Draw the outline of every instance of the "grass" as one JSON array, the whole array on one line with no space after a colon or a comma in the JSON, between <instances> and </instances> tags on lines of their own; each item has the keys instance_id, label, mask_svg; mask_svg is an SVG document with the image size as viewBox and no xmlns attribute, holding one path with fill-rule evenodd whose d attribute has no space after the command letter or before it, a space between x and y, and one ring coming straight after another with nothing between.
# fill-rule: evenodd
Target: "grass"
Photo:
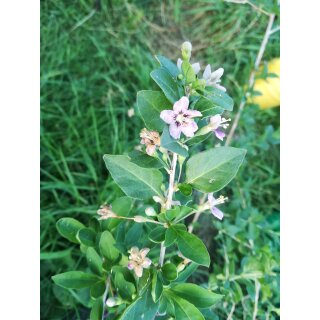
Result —
<instances>
[{"instance_id":1,"label":"grass","mask_svg":"<svg viewBox=\"0 0 320 320\"><path fill-rule=\"evenodd\" d=\"M250 6L214 1L101 1L101 6L85 23L79 24L94 8L93 1L80 0L72 4L61 0L41 1L41 224L41 319L85 319L87 310L81 305L81 294L69 300L64 295L63 291L53 285L50 278L54 274L82 263L81 255L73 251L69 244L56 233L55 222L62 216L78 217L86 221L102 202L111 200L121 193L109 177L102 160L103 153L126 153L139 143L138 134L143 124L138 117L128 118L127 111L135 105L136 92L143 89L157 88L148 75L156 63L152 56L157 52L176 60L181 42L187 39L192 41L195 55L202 64L210 63L215 67L221 66L225 68L224 84L238 105L262 39L268 18L256 12ZM279 153L278 140L279 114L278 110L261 111L253 106L246 106L233 142L234 146L246 148L248 152L245 165L238 176L226 191L232 200L225 208L227 217L221 225L205 215L200 219L209 228L196 227L195 231L205 239L213 257L214 267L210 274L197 274L193 280L208 280L209 285L223 287L226 293L226 304L216 310L218 319L227 319L235 305L233 319L250 319L255 305L255 282L251 279L229 280L234 276L251 270L256 271L261 269L265 276L262 281L258 306L258 319L277 319L278 297L279 239L278 233L279 209ZM273 33L264 56L266 60L279 56L279 33ZM275 267L265 271L266 261L274 261ZM272 3L263 0L264 8L271 10ZM254 242L250 250L246 244ZM255 262L247 263L249 258Z\"/></svg>"}]
</instances>

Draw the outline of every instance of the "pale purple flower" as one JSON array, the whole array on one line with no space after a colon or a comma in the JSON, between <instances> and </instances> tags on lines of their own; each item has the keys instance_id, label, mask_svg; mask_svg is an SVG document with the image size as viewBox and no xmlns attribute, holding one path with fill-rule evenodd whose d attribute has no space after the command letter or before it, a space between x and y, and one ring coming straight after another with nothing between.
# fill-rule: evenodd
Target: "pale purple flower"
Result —
<instances>
[{"instance_id":1,"label":"pale purple flower","mask_svg":"<svg viewBox=\"0 0 320 320\"><path fill-rule=\"evenodd\" d=\"M224 68L220 68L212 72L210 64L206 66L206 67L203 74L203 78L206 82L207 85L211 85L224 92L226 91L226 88L225 88L219 84L221 81L220 77L221 78L224 72Z\"/></svg>"},{"instance_id":2,"label":"pale purple flower","mask_svg":"<svg viewBox=\"0 0 320 320\"><path fill-rule=\"evenodd\" d=\"M213 196L213 193L209 193L208 196L208 200L210 208L211 211L214 216L220 220L222 220L224 216L224 213L219 209L216 206L220 204L223 204L228 198L221 196L217 199L216 200Z\"/></svg>"},{"instance_id":3,"label":"pale purple flower","mask_svg":"<svg viewBox=\"0 0 320 320\"><path fill-rule=\"evenodd\" d=\"M161 119L169 125L169 131L171 136L175 139L179 139L182 132L186 137L194 137L194 132L198 130L198 127L193 118L202 116L201 112L194 110L188 110L189 102L188 97L184 96L179 100L174 103L173 110L163 110L160 115Z\"/></svg>"},{"instance_id":4,"label":"pale purple flower","mask_svg":"<svg viewBox=\"0 0 320 320\"><path fill-rule=\"evenodd\" d=\"M198 63L195 63L191 65L193 69L195 74L197 75L199 73L200 69L200 63L196 62ZM177 66L180 71L181 71L181 68L183 60L180 58L178 58L177 62Z\"/></svg>"},{"instance_id":5,"label":"pale purple flower","mask_svg":"<svg viewBox=\"0 0 320 320\"><path fill-rule=\"evenodd\" d=\"M140 250L136 247L132 247L129 252L130 253L129 257L129 261L127 266L129 270L134 270L135 274L140 278L142 276L143 272L143 268L147 268L151 265L152 261L148 258L146 256L150 250L149 248L144 248Z\"/></svg>"},{"instance_id":6,"label":"pale purple flower","mask_svg":"<svg viewBox=\"0 0 320 320\"><path fill-rule=\"evenodd\" d=\"M231 119L226 119L221 117L221 115L217 114L219 115L212 116L210 119L210 123L209 125L216 136L219 140L223 141L223 140L226 135L220 128L226 129L229 125L227 122L231 121Z\"/></svg>"}]
</instances>

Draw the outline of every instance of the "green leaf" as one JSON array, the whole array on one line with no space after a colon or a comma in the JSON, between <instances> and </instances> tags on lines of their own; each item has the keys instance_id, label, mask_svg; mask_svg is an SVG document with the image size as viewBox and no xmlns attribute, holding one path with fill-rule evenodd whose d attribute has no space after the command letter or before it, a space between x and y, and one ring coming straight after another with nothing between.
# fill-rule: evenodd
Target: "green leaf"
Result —
<instances>
[{"instance_id":1,"label":"green leaf","mask_svg":"<svg viewBox=\"0 0 320 320\"><path fill-rule=\"evenodd\" d=\"M170 227L166 230L164 246L167 247L169 247L174 244L178 236L174 228Z\"/></svg>"},{"instance_id":2,"label":"green leaf","mask_svg":"<svg viewBox=\"0 0 320 320\"><path fill-rule=\"evenodd\" d=\"M92 307L92 309L90 313L90 320L101 320L104 312L104 304L102 299L97 299L94 303Z\"/></svg>"},{"instance_id":3,"label":"green leaf","mask_svg":"<svg viewBox=\"0 0 320 320\"><path fill-rule=\"evenodd\" d=\"M152 279L152 288L151 292L152 298L154 302L158 302L158 301L161 297L163 290L163 285L160 276L157 272L154 272Z\"/></svg>"},{"instance_id":4,"label":"green leaf","mask_svg":"<svg viewBox=\"0 0 320 320\"><path fill-rule=\"evenodd\" d=\"M123 299L127 300L131 300L133 296L136 291L135 285L131 282L126 280L123 273L118 271L117 270L114 274L114 282L116 289L118 293Z\"/></svg>"},{"instance_id":5,"label":"green leaf","mask_svg":"<svg viewBox=\"0 0 320 320\"><path fill-rule=\"evenodd\" d=\"M100 297L104 294L106 287L106 285L104 281L100 281L93 285L90 290L90 294L92 298L96 299Z\"/></svg>"},{"instance_id":6,"label":"green leaf","mask_svg":"<svg viewBox=\"0 0 320 320\"><path fill-rule=\"evenodd\" d=\"M222 299L223 295L217 294L207 289L201 287L197 285L190 283L182 283L184 284L179 284L171 288L171 289L175 294L184 299L188 301L194 305L198 308L208 308L212 306Z\"/></svg>"},{"instance_id":7,"label":"green leaf","mask_svg":"<svg viewBox=\"0 0 320 320\"><path fill-rule=\"evenodd\" d=\"M141 319L150 320L154 320L157 313L159 305L159 303L155 303L153 302L150 290L147 290L144 295L136 300L130 305L127 308L122 315L119 320L137 320Z\"/></svg>"},{"instance_id":8,"label":"green leaf","mask_svg":"<svg viewBox=\"0 0 320 320\"><path fill-rule=\"evenodd\" d=\"M94 247L96 242L96 234L92 229L88 228L84 228L80 230L79 230L77 234L77 238L81 244L85 245L89 247Z\"/></svg>"},{"instance_id":9,"label":"green leaf","mask_svg":"<svg viewBox=\"0 0 320 320\"><path fill-rule=\"evenodd\" d=\"M57 221L56 226L57 229L61 236L62 236L70 241L74 243L79 243L78 239L76 237L77 234L80 229L85 228L85 227L82 223L75 219L71 218L62 218Z\"/></svg>"},{"instance_id":10,"label":"green leaf","mask_svg":"<svg viewBox=\"0 0 320 320\"><path fill-rule=\"evenodd\" d=\"M148 236L149 236L149 238L152 242L159 243L163 242L165 238L166 229L165 228L161 226L157 226L152 230L151 231Z\"/></svg>"},{"instance_id":11,"label":"green leaf","mask_svg":"<svg viewBox=\"0 0 320 320\"><path fill-rule=\"evenodd\" d=\"M103 159L111 175L115 181L126 194L130 197L138 199L145 199L150 198L155 195L163 197L162 193L161 188L163 177L160 171L156 169L149 169L143 168L131 162L127 156L119 155L104 155Z\"/></svg>"},{"instance_id":12,"label":"green leaf","mask_svg":"<svg viewBox=\"0 0 320 320\"><path fill-rule=\"evenodd\" d=\"M151 72L150 75L155 82L156 82L170 102L173 103L179 100L180 96L179 92L181 91L176 81L175 80L168 71L163 67L161 67Z\"/></svg>"},{"instance_id":13,"label":"green leaf","mask_svg":"<svg viewBox=\"0 0 320 320\"><path fill-rule=\"evenodd\" d=\"M197 134L188 140L187 139L186 144L190 147L200 143L204 141L210 137L210 136L212 137L213 136L213 132L211 130L209 133L198 135Z\"/></svg>"},{"instance_id":14,"label":"green leaf","mask_svg":"<svg viewBox=\"0 0 320 320\"><path fill-rule=\"evenodd\" d=\"M203 192L215 192L220 190L228 184L235 176L239 168L242 163L246 153L246 150L229 147L218 147L197 154L193 156L187 161L186 168L186 183L191 184L193 188Z\"/></svg>"},{"instance_id":15,"label":"green leaf","mask_svg":"<svg viewBox=\"0 0 320 320\"><path fill-rule=\"evenodd\" d=\"M176 266L172 263L168 263L164 264L162 268L161 268L163 276L168 280L171 281L173 281L177 279L178 275Z\"/></svg>"},{"instance_id":16,"label":"green leaf","mask_svg":"<svg viewBox=\"0 0 320 320\"><path fill-rule=\"evenodd\" d=\"M180 73L180 71L177 66L177 65L172 62L172 61L165 57L160 55L156 55L155 57L160 64L162 66L170 73L172 77L176 78Z\"/></svg>"},{"instance_id":17,"label":"green leaf","mask_svg":"<svg viewBox=\"0 0 320 320\"><path fill-rule=\"evenodd\" d=\"M178 320L205 320L205 319L201 313L194 305L183 299L175 295L170 293L170 296L173 301L175 309L175 319Z\"/></svg>"},{"instance_id":18,"label":"green leaf","mask_svg":"<svg viewBox=\"0 0 320 320\"><path fill-rule=\"evenodd\" d=\"M186 158L189 154L188 155L188 150L183 146L178 141L171 137L170 133L169 132L168 126L165 126L163 130L163 132L161 136L161 146L166 149L170 151L178 154Z\"/></svg>"},{"instance_id":19,"label":"green leaf","mask_svg":"<svg viewBox=\"0 0 320 320\"><path fill-rule=\"evenodd\" d=\"M112 235L109 231L104 231L101 235L99 243L99 248L102 255L110 262L115 262L119 257L120 253L116 247L114 246L115 242L115 241Z\"/></svg>"},{"instance_id":20,"label":"green leaf","mask_svg":"<svg viewBox=\"0 0 320 320\"><path fill-rule=\"evenodd\" d=\"M90 247L89 247L86 252L86 257L88 265L92 272L93 272L98 275L102 275L103 270L102 267L102 263L103 263L101 258L94 248Z\"/></svg>"},{"instance_id":21,"label":"green leaf","mask_svg":"<svg viewBox=\"0 0 320 320\"><path fill-rule=\"evenodd\" d=\"M151 282L150 272L149 269L145 269L143 272L142 277L141 276L138 280L138 292L139 296L143 295L146 290L147 289Z\"/></svg>"},{"instance_id":22,"label":"green leaf","mask_svg":"<svg viewBox=\"0 0 320 320\"><path fill-rule=\"evenodd\" d=\"M192 234L185 231L179 230L178 232L178 236L177 241L178 247L183 256L191 260L196 263L209 267L210 263L210 257L208 252L205 246L201 240L199 238Z\"/></svg>"},{"instance_id":23,"label":"green leaf","mask_svg":"<svg viewBox=\"0 0 320 320\"><path fill-rule=\"evenodd\" d=\"M149 168L161 169L164 165L158 158L151 156L148 155L143 152L136 150L135 150L131 152L130 151L129 155L131 162L132 162L140 166L140 167Z\"/></svg>"},{"instance_id":24,"label":"green leaf","mask_svg":"<svg viewBox=\"0 0 320 320\"><path fill-rule=\"evenodd\" d=\"M65 288L72 289L79 289L89 287L101 280L101 278L100 278L95 275L87 273L85 273L81 271L71 271L59 274L52 277L53 281L58 285Z\"/></svg>"},{"instance_id":25,"label":"green leaf","mask_svg":"<svg viewBox=\"0 0 320 320\"><path fill-rule=\"evenodd\" d=\"M170 246L177 240L179 231L186 231L186 226L183 224L174 224L176 225L172 225L166 230L165 239L165 244L164 242L165 247L169 247Z\"/></svg>"},{"instance_id":26,"label":"green leaf","mask_svg":"<svg viewBox=\"0 0 320 320\"><path fill-rule=\"evenodd\" d=\"M202 113L203 117L213 116L214 115L223 113L224 110L232 111L233 109L233 104L234 104L232 99L229 95L222 91L212 87L206 91L206 95L205 96L201 95L199 99L197 101L194 107L194 109L199 111Z\"/></svg>"},{"instance_id":27,"label":"green leaf","mask_svg":"<svg viewBox=\"0 0 320 320\"><path fill-rule=\"evenodd\" d=\"M192 263L188 265L183 271L179 273L178 278L173 282L178 283L179 283L187 281L187 280L196 270L199 266L198 264Z\"/></svg>"},{"instance_id":28,"label":"green leaf","mask_svg":"<svg viewBox=\"0 0 320 320\"><path fill-rule=\"evenodd\" d=\"M133 199L125 196L116 199L111 203L112 209L113 212L120 216L125 216L125 217L129 216L130 213L132 208L133 203ZM102 230L111 230L118 226L122 221L123 220L118 219L114 219L110 218L112 219L102 220L101 222Z\"/></svg>"},{"instance_id":29,"label":"green leaf","mask_svg":"<svg viewBox=\"0 0 320 320\"><path fill-rule=\"evenodd\" d=\"M186 60L182 62L182 66L181 67L186 80L187 85L188 84L194 82L196 80L196 76L191 64Z\"/></svg>"},{"instance_id":30,"label":"green leaf","mask_svg":"<svg viewBox=\"0 0 320 320\"><path fill-rule=\"evenodd\" d=\"M40 255L40 260L46 260L63 259L70 259L71 257L71 253L72 249L68 249L64 250L51 252L41 252Z\"/></svg>"},{"instance_id":31,"label":"green leaf","mask_svg":"<svg viewBox=\"0 0 320 320\"><path fill-rule=\"evenodd\" d=\"M188 184L184 183L180 184L179 183L178 187L181 192L186 196L188 196L192 195L192 186Z\"/></svg>"},{"instance_id":32,"label":"green leaf","mask_svg":"<svg viewBox=\"0 0 320 320\"><path fill-rule=\"evenodd\" d=\"M165 125L164 121L160 117L161 111L166 110L171 110L173 106L171 102L167 100L167 99L163 93L159 91L145 90L137 92L137 107L141 117L143 120L147 128L161 132Z\"/></svg>"},{"instance_id":33,"label":"green leaf","mask_svg":"<svg viewBox=\"0 0 320 320\"><path fill-rule=\"evenodd\" d=\"M175 217L175 221L181 220L190 215L194 210L195 209L185 206L181 206L179 207L180 209L179 214Z\"/></svg>"}]
</instances>

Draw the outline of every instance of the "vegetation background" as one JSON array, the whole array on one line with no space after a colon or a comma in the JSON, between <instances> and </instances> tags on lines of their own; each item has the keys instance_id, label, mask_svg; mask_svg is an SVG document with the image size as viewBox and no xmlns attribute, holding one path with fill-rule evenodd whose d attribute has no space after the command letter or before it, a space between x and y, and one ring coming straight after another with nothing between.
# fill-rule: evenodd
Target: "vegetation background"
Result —
<instances>
[{"instance_id":1,"label":"vegetation background","mask_svg":"<svg viewBox=\"0 0 320 320\"><path fill-rule=\"evenodd\" d=\"M193 54L203 67L209 62L214 68L222 66L225 70L222 83L234 99L236 111L242 96L268 23L268 17L248 4L237 4L216 0L207 1L103 0L99 1L81 0L75 2L59 0L41 1L41 319L88 319L86 299L80 292L66 291L54 285L50 277L57 273L73 269L84 263L81 253L77 251L56 232L55 223L60 217L69 216L85 221L94 214L101 203L115 199L121 192L109 176L102 159L104 153L122 154L132 150L139 142L139 132L144 123L136 116L128 118L127 110L135 106L136 92L143 89L157 88L148 75L157 64L153 57L155 53L165 55L174 60L178 58L180 44L187 39L193 43ZM224 206L225 218L222 223L208 215L202 215L194 232L204 240L210 251L212 262L211 269L201 268L189 279L225 294L225 299L215 307L215 319L279 319L279 108L260 110L256 105L246 105L231 145L248 149L246 160L240 172L224 192L231 200ZM279 56L280 32L274 32L269 39L263 59L267 61ZM277 10L277 1L260 0L250 2L268 12ZM206 142L208 147L217 141L209 138Z\"/></svg>"}]
</instances>

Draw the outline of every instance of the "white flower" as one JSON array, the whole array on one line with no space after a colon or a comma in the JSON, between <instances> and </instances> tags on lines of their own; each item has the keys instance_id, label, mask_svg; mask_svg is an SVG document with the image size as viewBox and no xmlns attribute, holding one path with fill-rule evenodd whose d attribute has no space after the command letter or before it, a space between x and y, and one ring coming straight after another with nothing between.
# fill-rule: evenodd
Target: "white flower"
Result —
<instances>
[{"instance_id":1,"label":"white flower","mask_svg":"<svg viewBox=\"0 0 320 320\"><path fill-rule=\"evenodd\" d=\"M208 200L210 207L210 209L213 215L220 220L222 220L224 215L224 213L216 207L217 205L222 204L229 198L222 196L221 196L217 199L216 200L213 196L213 193L209 193L208 196Z\"/></svg>"},{"instance_id":2,"label":"white flower","mask_svg":"<svg viewBox=\"0 0 320 320\"><path fill-rule=\"evenodd\" d=\"M224 92L226 91L226 88L225 88L219 84L221 81L220 77L221 78L224 72L224 68L220 68L212 72L211 73L211 68L210 64L208 64L205 69L203 74L203 78L206 82L207 85L211 85Z\"/></svg>"},{"instance_id":3,"label":"white flower","mask_svg":"<svg viewBox=\"0 0 320 320\"><path fill-rule=\"evenodd\" d=\"M196 62L198 63L195 63L191 65L196 75L197 74L198 74L200 70L200 63ZM181 58L178 58L177 62L177 66L180 71L181 71L182 62L183 62Z\"/></svg>"}]
</instances>

